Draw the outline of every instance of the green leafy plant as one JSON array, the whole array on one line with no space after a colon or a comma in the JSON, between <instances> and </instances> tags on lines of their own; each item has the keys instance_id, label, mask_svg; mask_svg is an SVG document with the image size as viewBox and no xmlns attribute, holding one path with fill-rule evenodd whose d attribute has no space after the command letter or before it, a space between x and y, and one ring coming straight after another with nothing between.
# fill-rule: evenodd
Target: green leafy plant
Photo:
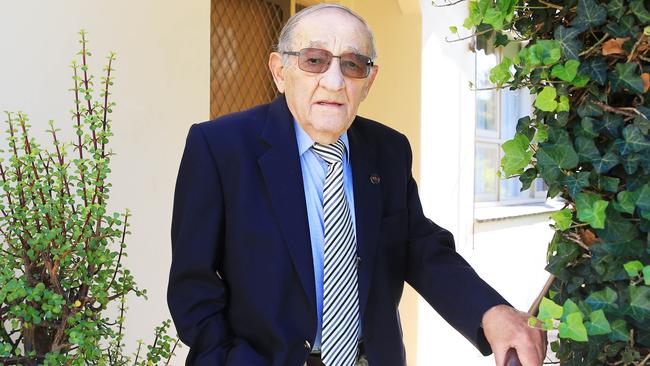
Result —
<instances>
[{"instance_id":1,"label":"green leafy plant","mask_svg":"<svg viewBox=\"0 0 650 366\"><path fill-rule=\"evenodd\" d=\"M146 291L138 288L131 273L121 262L126 255L125 237L128 233L130 212L108 214L106 209L111 185L108 181L110 159L113 153L107 146L112 135L110 115L115 105L109 98L113 80L115 53L108 54L105 74L96 85L94 77L90 74L87 61L91 54L87 47L86 32L80 31L80 62L72 61L74 106L71 112L76 138L70 144L60 141L53 122L49 121L52 148L48 150L39 145L31 135L27 116L21 112L6 114L8 148L2 151L0 162L0 236L2 240L0 258L0 365L150 365L169 362L179 341L166 334L170 324L168 320L155 329L155 339L144 354L140 343L133 358L126 354L124 341L125 299L129 293L146 298Z\"/></svg>"},{"instance_id":2,"label":"green leafy plant","mask_svg":"<svg viewBox=\"0 0 650 366\"><path fill-rule=\"evenodd\" d=\"M555 234L549 246L547 270L556 278L540 307L538 317L531 322L559 332L559 341L550 345L562 365L645 365L650 359L650 195L650 120L650 100L646 99L650 81L650 12L643 0L531 0L476 0L469 2L469 14L463 25L472 31L478 49L496 49L517 41L522 47L514 57L503 57L502 62L491 70L490 79L499 88L528 88L536 96L533 115L519 119L514 138L503 144L502 172L504 177L519 177L525 191L538 176L547 184L549 197L560 197L566 201L565 209L553 214Z\"/></svg>"}]
</instances>

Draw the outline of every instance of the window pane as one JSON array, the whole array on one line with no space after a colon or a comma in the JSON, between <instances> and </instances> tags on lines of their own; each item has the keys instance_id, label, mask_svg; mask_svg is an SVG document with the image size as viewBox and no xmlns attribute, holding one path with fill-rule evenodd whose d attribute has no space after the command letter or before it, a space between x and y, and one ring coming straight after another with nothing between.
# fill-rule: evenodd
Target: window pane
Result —
<instances>
[{"instance_id":1,"label":"window pane","mask_svg":"<svg viewBox=\"0 0 650 366\"><path fill-rule=\"evenodd\" d=\"M475 162L475 201L497 201L497 182L498 184L497 167L499 166L498 155L498 148L500 147L496 144L476 143Z\"/></svg>"},{"instance_id":2,"label":"window pane","mask_svg":"<svg viewBox=\"0 0 650 366\"><path fill-rule=\"evenodd\" d=\"M522 183L520 182L518 177L513 177L505 180L501 180L501 192L500 190L501 195L500 199L505 199L526 198L530 197L530 189L520 193L522 187Z\"/></svg>"},{"instance_id":3,"label":"window pane","mask_svg":"<svg viewBox=\"0 0 650 366\"><path fill-rule=\"evenodd\" d=\"M496 113L496 107L497 95L495 91L488 90L486 91L476 91L477 105L477 120L476 124L477 132L479 135L484 131L489 131L495 133L498 131Z\"/></svg>"},{"instance_id":4,"label":"window pane","mask_svg":"<svg viewBox=\"0 0 650 366\"><path fill-rule=\"evenodd\" d=\"M520 118L531 114L532 112L530 93L528 89L526 88L515 90L510 90L505 88L501 90L501 139L510 139L515 135L517 122Z\"/></svg>"},{"instance_id":5,"label":"window pane","mask_svg":"<svg viewBox=\"0 0 650 366\"><path fill-rule=\"evenodd\" d=\"M493 135L498 133L497 110L497 101L498 99L496 90L480 90L476 92L476 98L477 118L476 122L477 134L482 135ZM476 54L476 67L475 84L477 89L495 87L489 80L489 74L492 67L496 66L498 57L494 54L486 55L483 50L477 50Z\"/></svg>"},{"instance_id":6,"label":"window pane","mask_svg":"<svg viewBox=\"0 0 650 366\"><path fill-rule=\"evenodd\" d=\"M520 104L519 91L512 91L508 89L502 89L501 92L502 99L501 114L502 121L501 138L504 139L511 139L514 135L516 131L516 125L521 113L519 108Z\"/></svg>"},{"instance_id":7,"label":"window pane","mask_svg":"<svg viewBox=\"0 0 650 366\"><path fill-rule=\"evenodd\" d=\"M497 65L497 55L493 53L488 55L485 54L484 50L477 50L475 54L476 56L476 84L475 82L477 88L486 88L496 86L489 81L489 75L490 71L493 67Z\"/></svg>"}]
</instances>

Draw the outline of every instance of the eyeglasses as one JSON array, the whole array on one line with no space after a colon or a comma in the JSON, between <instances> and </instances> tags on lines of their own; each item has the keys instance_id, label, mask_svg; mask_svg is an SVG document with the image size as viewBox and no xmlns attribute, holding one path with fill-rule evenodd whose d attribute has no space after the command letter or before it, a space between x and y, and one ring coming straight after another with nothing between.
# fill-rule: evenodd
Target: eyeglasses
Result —
<instances>
[{"instance_id":1,"label":"eyeglasses","mask_svg":"<svg viewBox=\"0 0 650 366\"><path fill-rule=\"evenodd\" d=\"M301 70L312 73L323 73L327 71L333 58L340 58L340 63L341 71L344 76L355 78L367 78L373 65L373 61L369 58L365 56L353 53L344 53L339 56L335 56L330 52L326 50L315 48L305 48L298 51L285 51L280 53L294 56L298 56L298 65Z\"/></svg>"}]
</instances>

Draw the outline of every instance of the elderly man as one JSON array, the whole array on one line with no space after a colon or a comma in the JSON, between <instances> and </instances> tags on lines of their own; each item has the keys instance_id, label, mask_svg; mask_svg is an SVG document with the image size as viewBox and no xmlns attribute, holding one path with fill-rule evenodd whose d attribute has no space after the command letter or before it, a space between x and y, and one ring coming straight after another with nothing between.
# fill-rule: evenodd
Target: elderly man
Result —
<instances>
[{"instance_id":1,"label":"elderly man","mask_svg":"<svg viewBox=\"0 0 650 366\"><path fill-rule=\"evenodd\" d=\"M545 348L542 333L527 326L527 316L507 305L506 301L487 285L455 251L452 234L424 217L415 182L411 174L411 149L405 136L383 125L356 115L359 104L365 99L378 73L372 34L365 21L346 7L329 4L310 7L292 17L281 32L278 50L270 55L269 66L281 95L272 103L191 126L178 175L174 201L172 228L173 257L168 292L168 303L181 340L190 347L187 365L282 366L320 365L335 366L389 366L406 365L398 308L405 280L416 289L437 311L484 354L495 353L497 365L502 365L507 349L516 347L525 366L541 365Z\"/></svg>"}]
</instances>

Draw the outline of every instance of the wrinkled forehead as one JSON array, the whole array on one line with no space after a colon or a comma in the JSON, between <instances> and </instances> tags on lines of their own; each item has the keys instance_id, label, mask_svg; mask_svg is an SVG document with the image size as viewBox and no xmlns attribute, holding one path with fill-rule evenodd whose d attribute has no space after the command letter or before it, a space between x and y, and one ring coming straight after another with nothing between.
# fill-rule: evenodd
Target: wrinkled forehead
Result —
<instances>
[{"instance_id":1,"label":"wrinkled forehead","mask_svg":"<svg viewBox=\"0 0 650 366\"><path fill-rule=\"evenodd\" d=\"M345 53L349 52L368 56L370 52L370 39L365 25L352 15L342 11L334 9L327 9L307 15L296 27L292 41L293 45L299 49L306 48L319 48L328 50L334 54Z\"/></svg>"},{"instance_id":2,"label":"wrinkled forehead","mask_svg":"<svg viewBox=\"0 0 650 366\"><path fill-rule=\"evenodd\" d=\"M367 53L364 47L363 49L355 45L349 44L347 45L342 45L340 51L343 53L353 53L357 54L366 55ZM330 49L330 43L326 41L322 40L310 40L307 44L300 48L311 48Z\"/></svg>"}]
</instances>

